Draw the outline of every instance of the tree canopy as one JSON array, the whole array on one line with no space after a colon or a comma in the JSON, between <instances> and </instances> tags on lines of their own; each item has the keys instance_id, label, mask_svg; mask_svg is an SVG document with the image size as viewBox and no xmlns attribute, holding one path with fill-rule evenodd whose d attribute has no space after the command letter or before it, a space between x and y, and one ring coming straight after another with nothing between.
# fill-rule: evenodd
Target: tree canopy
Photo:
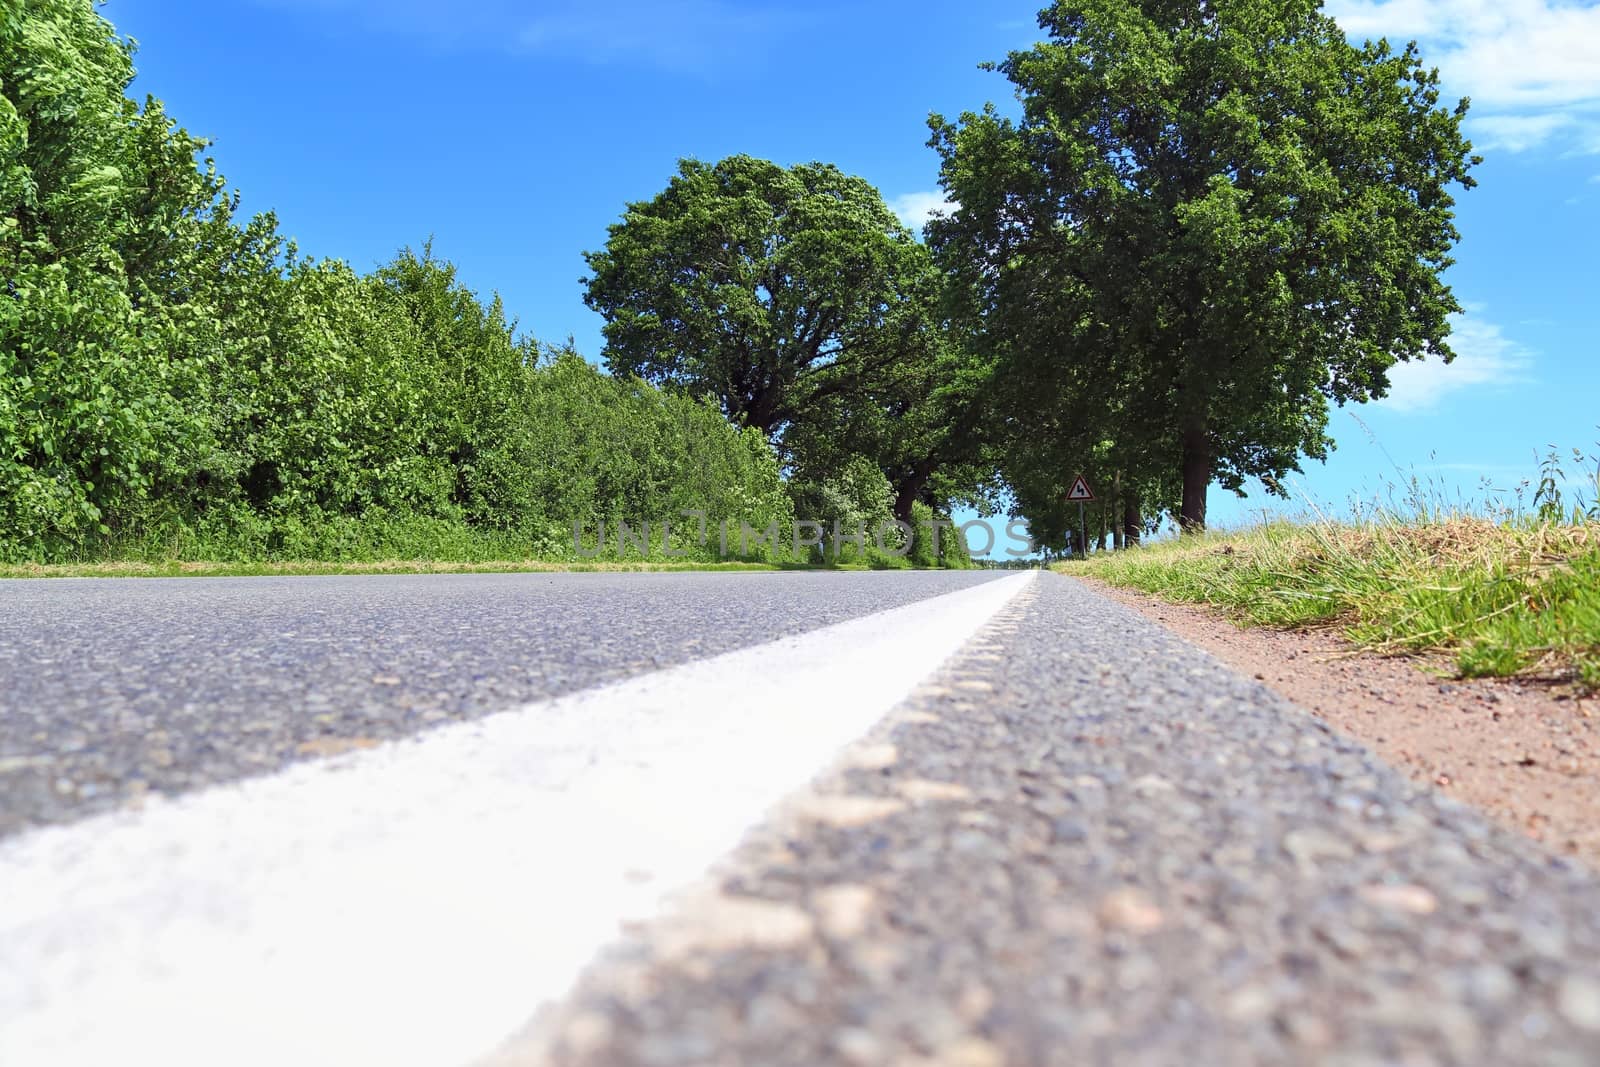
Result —
<instances>
[{"instance_id":1,"label":"tree canopy","mask_svg":"<svg viewBox=\"0 0 1600 1067\"><path fill-rule=\"evenodd\" d=\"M827 164L789 166L736 155L713 165L686 159L664 190L649 202L630 204L621 222L611 226L605 250L587 254L586 302L605 317L605 359L612 372L715 398L731 418L769 434L797 474L815 480L845 469L855 455L877 462L894 491L894 514L908 522L916 500L944 508L952 497L980 495L993 467L982 464L978 386L983 373L944 322L944 280L927 250L888 210L876 188Z\"/></svg>"},{"instance_id":2,"label":"tree canopy","mask_svg":"<svg viewBox=\"0 0 1600 1067\"><path fill-rule=\"evenodd\" d=\"M666 188L651 201L629 204L622 221L610 227L605 250L585 254L592 273L585 281L585 302L604 317L605 361L613 372L714 396L731 418L772 435L815 402L859 389L890 366L928 327L919 295L933 283L931 259L868 183L823 163L786 167L747 156L734 156L715 164L685 159Z\"/></svg>"}]
</instances>

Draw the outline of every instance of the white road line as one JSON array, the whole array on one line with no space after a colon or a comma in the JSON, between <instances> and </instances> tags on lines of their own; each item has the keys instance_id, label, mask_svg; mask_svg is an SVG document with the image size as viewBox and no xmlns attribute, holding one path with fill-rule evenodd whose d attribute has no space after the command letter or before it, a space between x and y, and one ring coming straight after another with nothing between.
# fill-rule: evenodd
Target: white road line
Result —
<instances>
[{"instance_id":1,"label":"white road line","mask_svg":"<svg viewBox=\"0 0 1600 1067\"><path fill-rule=\"evenodd\" d=\"M439 1067L468 1063L491 1051L543 1003L565 994L582 966L619 933L619 924L655 914L665 894L695 881L774 805L881 718L1033 579L1029 572L857 620L437 731L376 749L63 827L42 829L0 844L0 1064L32 1067L102 1067L106 1064Z\"/></svg>"}]
</instances>

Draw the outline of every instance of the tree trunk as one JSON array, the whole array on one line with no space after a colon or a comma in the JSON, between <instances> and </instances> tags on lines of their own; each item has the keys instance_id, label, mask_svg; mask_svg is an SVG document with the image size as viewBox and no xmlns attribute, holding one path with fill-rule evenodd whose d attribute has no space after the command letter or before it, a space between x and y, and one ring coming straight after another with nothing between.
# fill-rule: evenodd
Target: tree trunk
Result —
<instances>
[{"instance_id":1,"label":"tree trunk","mask_svg":"<svg viewBox=\"0 0 1600 1067\"><path fill-rule=\"evenodd\" d=\"M896 486L896 498L894 506L894 516L901 522L912 524L912 505L919 499L935 468L934 460L928 459L917 464Z\"/></svg>"},{"instance_id":2,"label":"tree trunk","mask_svg":"<svg viewBox=\"0 0 1600 1067\"><path fill-rule=\"evenodd\" d=\"M775 389L768 388L757 395L746 405L743 413L745 425L759 430L764 436L771 438L775 428L783 421L777 408L778 397Z\"/></svg>"},{"instance_id":3,"label":"tree trunk","mask_svg":"<svg viewBox=\"0 0 1600 1067\"><path fill-rule=\"evenodd\" d=\"M1113 494L1111 500L1105 507L1105 515L1110 516L1112 509L1124 508L1124 495L1122 485L1122 475L1119 470L1114 476ZM1122 551L1125 546L1124 535L1125 531L1122 523L1112 521L1112 541L1114 551ZM1110 521L1109 517L1105 521Z\"/></svg>"},{"instance_id":4,"label":"tree trunk","mask_svg":"<svg viewBox=\"0 0 1600 1067\"><path fill-rule=\"evenodd\" d=\"M1140 502L1137 494L1129 490L1123 500L1122 526L1121 531L1125 546L1130 548L1139 546L1143 531L1143 526Z\"/></svg>"},{"instance_id":5,"label":"tree trunk","mask_svg":"<svg viewBox=\"0 0 1600 1067\"><path fill-rule=\"evenodd\" d=\"M1180 527L1185 534L1195 534L1203 532L1206 526L1207 494L1213 471L1213 459L1209 436L1203 421L1184 430L1182 441L1182 476L1183 486L1180 519Z\"/></svg>"}]
</instances>

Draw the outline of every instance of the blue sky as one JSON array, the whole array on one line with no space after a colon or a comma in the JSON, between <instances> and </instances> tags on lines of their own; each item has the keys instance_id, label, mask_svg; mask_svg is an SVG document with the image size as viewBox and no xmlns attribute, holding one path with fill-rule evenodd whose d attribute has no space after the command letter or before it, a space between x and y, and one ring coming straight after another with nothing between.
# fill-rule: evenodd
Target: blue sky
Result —
<instances>
[{"instance_id":1,"label":"blue sky","mask_svg":"<svg viewBox=\"0 0 1600 1067\"><path fill-rule=\"evenodd\" d=\"M591 358L600 354L599 321L580 301L581 251L598 248L625 203L657 192L683 155L714 159L740 151L787 163L824 159L871 180L910 222L938 203L936 157L925 145L927 112L954 113L1008 97L1006 82L976 65L1036 40L1035 2L624 0L617 2L438 0L109 0L102 12L139 43L137 92L158 95L190 131L215 138L214 155L251 210L273 209L307 254L342 257L365 269L430 236L474 288L499 291L524 328L547 342L572 337ZM1550 445L1594 447L1600 427L1600 5L1534 0L1334 0L1328 7L1354 37L1418 38L1452 93L1474 98L1469 132L1485 158L1479 188L1461 197L1459 223L1465 237L1450 278L1468 311L1456 325L1457 363L1400 368L1391 400L1332 417L1339 453L1295 482L1300 501L1338 509L1413 472L1477 498L1482 477L1507 490L1536 473L1535 453ZM1213 519L1238 522L1267 503L1258 492L1245 503L1214 493Z\"/></svg>"}]
</instances>

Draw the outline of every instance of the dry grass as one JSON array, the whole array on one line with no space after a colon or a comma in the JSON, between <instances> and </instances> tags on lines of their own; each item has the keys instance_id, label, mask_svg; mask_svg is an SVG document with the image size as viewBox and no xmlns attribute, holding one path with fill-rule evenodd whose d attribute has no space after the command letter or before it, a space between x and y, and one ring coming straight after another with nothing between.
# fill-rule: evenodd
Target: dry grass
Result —
<instances>
[{"instance_id":1,"label":"dry grass","mask_svg":"<svg viewBox=\"0 0 1600 1067\"><path fill-rule=\"evenodd\" d=\"M1334 624L1363 647L1387 653L1442 650L1452 653L1464 675L1537 676L1600 689L1600 522L1496 522L1473 516L1426 522L1275 524L1161 544L1060 567L1176 600L1211 604L1248 623L1288 627Z\"/></svg>"}]
</instances>

